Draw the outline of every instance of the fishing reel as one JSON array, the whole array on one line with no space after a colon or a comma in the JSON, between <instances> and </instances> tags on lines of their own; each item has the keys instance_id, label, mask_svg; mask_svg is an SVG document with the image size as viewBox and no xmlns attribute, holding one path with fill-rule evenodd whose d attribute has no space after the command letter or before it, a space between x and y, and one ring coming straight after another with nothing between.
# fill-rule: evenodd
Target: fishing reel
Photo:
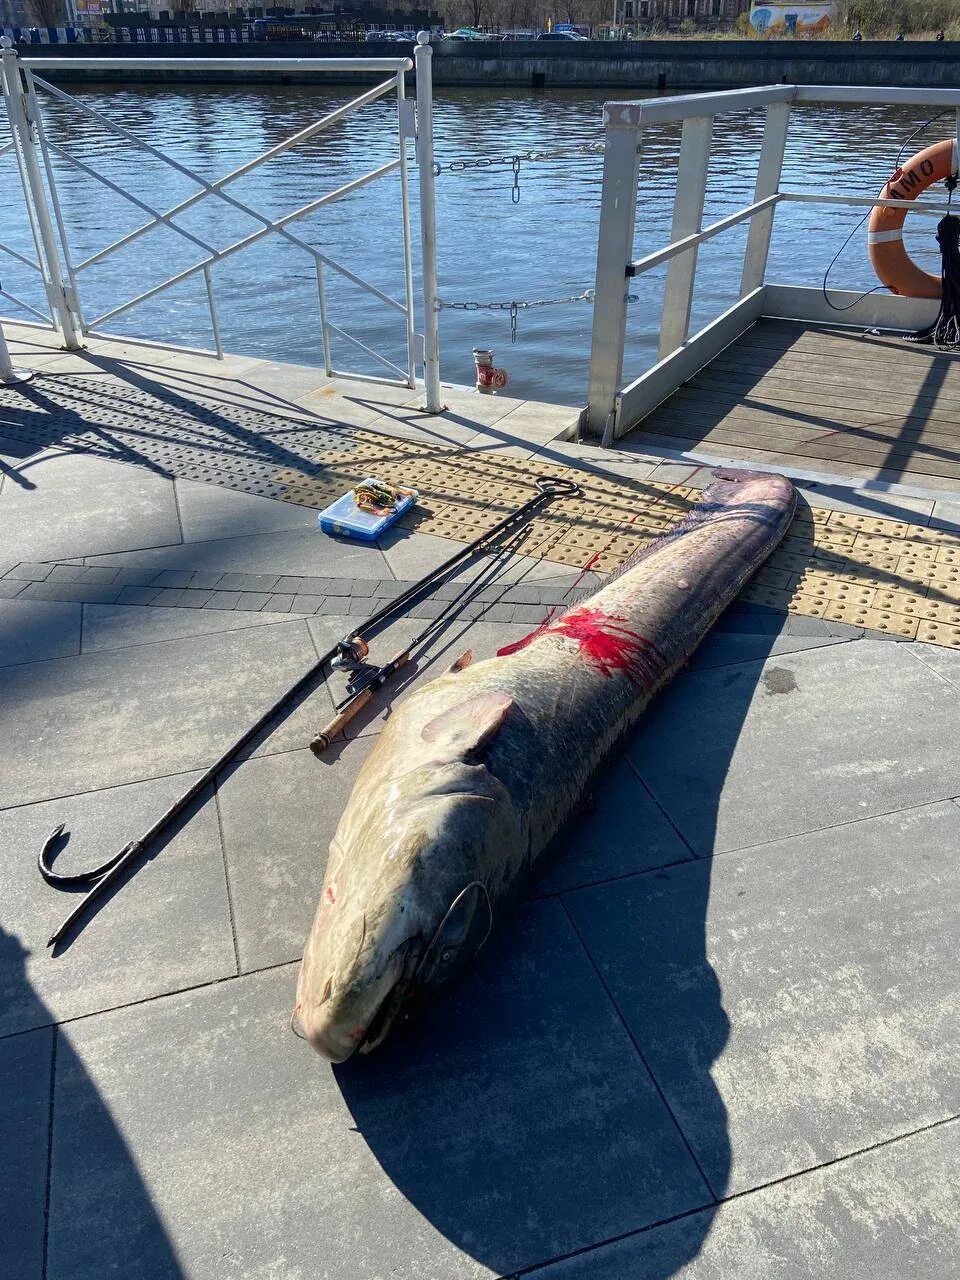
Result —
<instances>
[{"instance_id":1,"label":"fishing reel","mask_svg":"<svg viewBox=\"0 0 960 1280\"><path fill-rule=\"evenodd\" d=\"M331 670L350 673L357 671L365 666L365 659L369 653L369 648L365 641L358 636L342 639L337 645L336 653L331 660Z\"/></svg>"}]
</instances>

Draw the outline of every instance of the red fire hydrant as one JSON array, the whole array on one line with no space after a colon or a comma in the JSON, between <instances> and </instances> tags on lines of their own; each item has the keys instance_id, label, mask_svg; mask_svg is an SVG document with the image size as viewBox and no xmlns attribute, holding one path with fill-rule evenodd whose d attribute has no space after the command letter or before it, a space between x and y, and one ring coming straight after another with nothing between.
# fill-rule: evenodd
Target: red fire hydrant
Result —
<instances>
[{"instance_id":1,"label":"red fire hydrant","mask_svg":"<svg viewBox=\"0 0 960 1280\"><path fill-rule=\"evenodd\" d=\"M493 368L493 350L474 349L472 353L474 357L476 372L476 390L482 394L494 394L505 387L508 382L508 374L504 369Z\"/></svg>"}]
</instances>

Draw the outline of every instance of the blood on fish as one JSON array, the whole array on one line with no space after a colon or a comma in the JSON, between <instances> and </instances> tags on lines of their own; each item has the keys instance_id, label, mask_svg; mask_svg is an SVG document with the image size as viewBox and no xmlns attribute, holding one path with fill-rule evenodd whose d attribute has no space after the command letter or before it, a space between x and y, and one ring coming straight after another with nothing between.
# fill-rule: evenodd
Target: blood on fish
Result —
<instances>
[{"instance_id":1,"label":"blood on fish","mask_svg":"<svg viewBox=\"0 0 960 1280\"><path fill-rule=\"evenodd\" d=\"M647 685L659 674L660 660L655 646L645 637L623 625L628 619L586 606L564 614L555 621L549 621L527 636L499 650L497 656L506 656L525 648L536 639L549 634L562 635L577 642L584 657L605 676L609 677L621 670L636 684Z\"/></svg>"},{"instance_id":2,"label":"blood on fish","mask_svg":"<svg viewBox=\"0 0 960 1280\"><path fill-rule=\"evenodd\" d=\"M325 890L324 895L325 900L329 905L333 905L336 901L334 888L332 886L328 886Z\"/></svg>"}]
</instances>

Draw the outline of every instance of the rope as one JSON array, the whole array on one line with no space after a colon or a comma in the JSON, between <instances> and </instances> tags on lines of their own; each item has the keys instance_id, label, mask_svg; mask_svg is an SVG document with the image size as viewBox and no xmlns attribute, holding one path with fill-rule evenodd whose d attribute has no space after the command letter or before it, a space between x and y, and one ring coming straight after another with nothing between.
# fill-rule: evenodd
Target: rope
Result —
<instances>
[{"instance_id":1,"label":"rope","mask_svg":"<svg viewBox=\"0 0 960 1280\"><path fill-rule=\"evenodd\" d=\"M939 313L932 326L913 335L907 339L918 343L934 345L941 349L960 349L960 217L947 213L937 227L937 241L940 247L942 264L941 270L942 294ZM957 186L957 176L946 180L952 184L951 191Z\"/></svg>"}]
</instances>

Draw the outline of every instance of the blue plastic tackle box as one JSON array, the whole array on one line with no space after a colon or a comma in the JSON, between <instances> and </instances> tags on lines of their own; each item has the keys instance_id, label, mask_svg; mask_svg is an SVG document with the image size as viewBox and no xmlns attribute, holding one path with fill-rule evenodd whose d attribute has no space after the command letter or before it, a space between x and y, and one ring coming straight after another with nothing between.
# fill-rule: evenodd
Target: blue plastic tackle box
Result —
<instances>
[{"instance_id":1,"label":"blue plastic tackle box","mask_svg":"<svg viewBox=\"0 0 960 1280\"><path fill-rule=\"evenodd\" d=\"M414 490L400 501L394 509L383 515L379 515L359 509L352 490L345 494L319 513L318 520L320 527L325 533L372 542L378 538L408 510L415 504L419 497L418 492ZM381 484L375 477L366 477L361 484Z\"/></svg>"}]
</instances>

